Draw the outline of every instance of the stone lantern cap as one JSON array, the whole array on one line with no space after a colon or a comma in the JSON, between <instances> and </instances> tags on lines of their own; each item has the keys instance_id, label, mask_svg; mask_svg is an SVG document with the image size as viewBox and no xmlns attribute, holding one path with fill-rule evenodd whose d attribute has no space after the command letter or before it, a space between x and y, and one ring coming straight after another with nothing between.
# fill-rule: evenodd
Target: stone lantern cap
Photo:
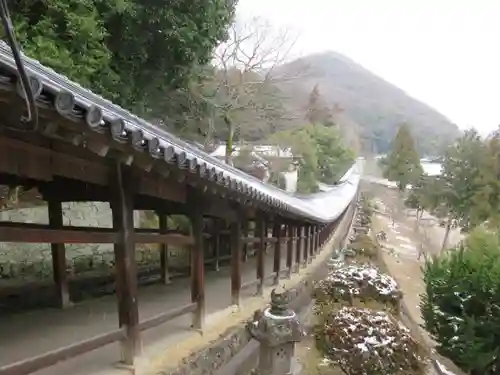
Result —
<instances>
[{"instance_id":1,"label":"stone lantern cap","mask_svg":"<svg viewBox=\"0 0 500 375\"><path fill-rule=\"evenodd\" d=\"M299 342L305 334L304 330L295 312L288 308L289 299L288 294L282 287L277 287L271 293L271 305L263 311L256 312L253 322L249 324L248 328L253 338L260 342L272 347L281 345L287 343Z\"/></svg>"}]
</instances>

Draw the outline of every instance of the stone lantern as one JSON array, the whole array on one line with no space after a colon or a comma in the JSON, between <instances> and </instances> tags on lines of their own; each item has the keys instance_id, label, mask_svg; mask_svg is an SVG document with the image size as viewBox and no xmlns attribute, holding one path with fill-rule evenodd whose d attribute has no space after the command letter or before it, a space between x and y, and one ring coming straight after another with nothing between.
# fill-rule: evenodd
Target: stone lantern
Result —
<instances>
[{"instance_id":1,"label":"stone lantern","mask_svg":"<svg viewBox=\"0 0 500 375\"><path fill-rule=\"evenodd\" d=\"M257 375L287 375L292 374L292 360L294 355L295 343L301 340L305 334L301 324L295 312L288 308L288 296L286 291L274 289L271 294L271 306L262 312L258 312L249 327L250 332L254 339L260 343L259 362L257 371Z\"/></svg>"}]
</instances>

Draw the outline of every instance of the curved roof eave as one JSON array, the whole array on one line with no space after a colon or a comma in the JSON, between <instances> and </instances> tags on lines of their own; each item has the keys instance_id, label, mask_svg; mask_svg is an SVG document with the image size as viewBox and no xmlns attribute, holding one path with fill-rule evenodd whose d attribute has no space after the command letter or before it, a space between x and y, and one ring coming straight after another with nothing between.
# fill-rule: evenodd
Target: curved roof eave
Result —
<instances>
[{"instance_id":1,"label":"curved roof eave","mask_svg":"<svg viewBox=\"0 0 500 375\"><path fill-rule=\"evenodd\" d=\"M39 80L43 88L56 96L61 93L70 93L74 98L75 104L85 110L96 107L102 111L103 119L109 122L119 120L124 124L124 130L130 133L140 131L142 137L149 142L153 140L164 150L169 150L169 157L181 155L189 164L208 172L210 176L218 175L220 179L226 181L226 186L251 195L253 199L260 200L279 210L284 210L312 221L326 223L336 220L345 210L356 195L361 175L362 163L359 158L340 180L338 185L332 187L329 191L305 196L293 196L276 187L264 183L252 176L222 162L201 150L171 134L167 130L154 125L70 80L66 77L43 65L36 60L23 55L24 64L28 74ZM0 66L17 75L17 69L9 46L4 42L0 40Z\"/></svg>"}]
</instances>

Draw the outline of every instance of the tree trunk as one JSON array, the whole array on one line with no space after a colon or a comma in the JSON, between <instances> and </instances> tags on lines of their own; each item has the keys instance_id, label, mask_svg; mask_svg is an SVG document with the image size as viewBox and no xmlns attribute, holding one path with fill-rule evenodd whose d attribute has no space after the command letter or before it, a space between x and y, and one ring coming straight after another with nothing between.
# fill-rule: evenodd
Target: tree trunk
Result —
<instances>
[{"instance_id":1,"label":"tree trunk","mask_svg":"<svg viewBox=\"0 0 500 375\"><path fill-rule=\"evenodd\" d=\"M234 133L234 127L232 122L228 114L224 114L224 120L228 128L228 138L226 143L225 162L227 164L232 166L233 139Z\"/></svg>"},{"instance_id":2,"label":"tree trunk","mask_svg":"<svg viewBox=\"0 0 500 375\"><path fill-rule=\"evenodd\" d=\"M417 208L416 211L416 218L415 227L417 233L419 230L420 224L420 220L423 211L419 208Z\"/></svg>"},{"instance_id":3,"label":"tree trunk","mask_svg":"<svg viewBox=\"0 0 500 375\"><path fill-rule=\"evenodd\" d=\"M448 245L448 241L451 228L452 220L453 219L448 219L446 226L445 234L444 237L441 249L441 253L442 252L446 249Z\"/></svg>"}]
</instances>

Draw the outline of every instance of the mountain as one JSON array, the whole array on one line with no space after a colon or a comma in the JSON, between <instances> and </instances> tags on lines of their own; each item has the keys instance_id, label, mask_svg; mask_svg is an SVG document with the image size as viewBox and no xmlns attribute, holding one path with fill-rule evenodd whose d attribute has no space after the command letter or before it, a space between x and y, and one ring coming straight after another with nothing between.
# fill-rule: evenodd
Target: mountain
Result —
<instances>
[{"instance_id":1,"label":"mountain","mask_svg":"<svg viewBox=\"0 0 500 375\"><path fill-rule=\"evenodd\" d=\"M419 151L424 154L435 154L440 152L444 146L452 142L460 133L459 128L443 115L429 106L413 98L401 89L379 77L343 55L333 52L329 52L307 56L278 67L274 74L281 76L295 77L279 83L280 89L286 93L289 101L297 108L306 106L309 94L317 84L322 98L332 109L334 117L343 123L357 123L365 152L387 152L399 126L404 123L410 126Z\"/></svg>"}]
</instances>

